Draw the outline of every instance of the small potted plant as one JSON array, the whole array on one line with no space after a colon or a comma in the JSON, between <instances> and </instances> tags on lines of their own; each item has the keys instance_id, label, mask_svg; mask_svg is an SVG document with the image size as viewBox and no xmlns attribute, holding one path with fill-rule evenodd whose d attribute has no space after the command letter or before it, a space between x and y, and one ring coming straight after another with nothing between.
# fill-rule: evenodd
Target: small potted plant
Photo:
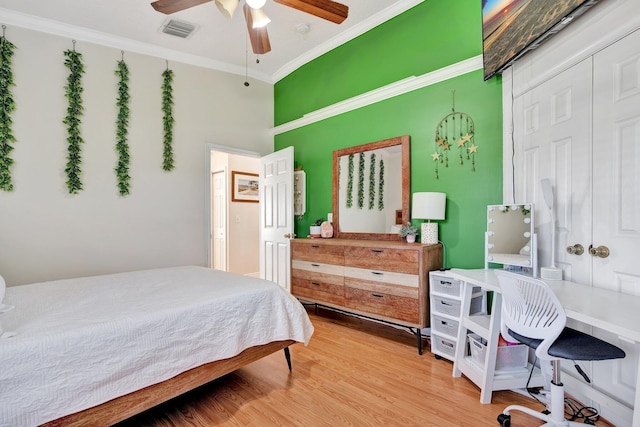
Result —
<instances>
[{"instance_id":1,"label":"small potted plant","mask_svg":"<svg viewBox=\"0 0 640 427\"><path fill-rule=\"evenodd\" d=\"M318 218L310 227L310 237L321 237L321 226L324 221L324 219L322 218Z\"/></svg>"},{"instance_id":2,"label":"small potted plant","mask_svg":"<svg viewBox=\"0 0 640 427\"><path fill-rule=\"evenodd\" d=\"M417 227L413 226L409 221L406 225L402 225L399 231L400 236L404 238L405 238L408 243L413 243L415 242L418 231Z\"/></svg>"}]
</instances>

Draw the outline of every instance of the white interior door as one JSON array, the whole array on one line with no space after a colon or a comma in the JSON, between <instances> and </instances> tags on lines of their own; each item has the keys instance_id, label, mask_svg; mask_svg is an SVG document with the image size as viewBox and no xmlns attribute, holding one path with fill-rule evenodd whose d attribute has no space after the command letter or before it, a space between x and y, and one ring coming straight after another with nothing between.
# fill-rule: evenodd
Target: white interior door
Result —
<instances>
[{"instance_id":1,"label":"white interior door","mask_svg":"<svg viewBox=\"0 0 640 427\"><path fill-rule=\"evenodd\" d=\"M212 205L211 209L212 213L212 268L224 271L228 271L227 262L226 227L226 177L224 171L212 173Z\"/></svg>"},{"instance_id":2,"label":"white interior door","mask_svg":"<svg viewBox=\"0 0 640 427\"><path fill-rule=\"evenodd\" d=\"M290 291L290 248L289 239L293 237L294 228L293 199L293 186L294 180L293 161L294 147L288 147L261 158L260 187L260 223L261 227L260 268L260 277L277 283L285 289Z\"/></svg>"},{"instance_id":3,"label":"white interior door","mask_svg":"<svg viewBox=\"0 0 640 427\"><path fill-rule=\"evenodd\" d=\"M535 203L536 232L538 236L538 265L542 267L551 266L551 229L550 212L544 201L540 188L541 179L547 178L551 181L555 195L556 236L555 265L563 269L565 279L581 283L591 283L591 259L587 251L591 236L591 186L590 182L591 164L591 59L588 59L514 99L514 128L516 180L516 201L520 203L531 202ZM579 243L586 249L582 255L569 255L565 248Z\"/></svg>"}]
</instances>

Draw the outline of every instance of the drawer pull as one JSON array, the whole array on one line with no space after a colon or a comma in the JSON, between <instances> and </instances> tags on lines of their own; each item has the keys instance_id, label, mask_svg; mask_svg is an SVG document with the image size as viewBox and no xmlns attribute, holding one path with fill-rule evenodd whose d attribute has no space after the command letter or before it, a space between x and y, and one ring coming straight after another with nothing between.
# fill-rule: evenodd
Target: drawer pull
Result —
<instances>
[{"instance_id":1,"label":"drawer pull","mask_svg":"<svg viewBox=\"0 0 640 427\"><path fill-rule=\"evenodd\" d=\"M318 264L312 263L311 266L314 267L320 267L320 264Z\"/></svg>"},{"instance_id":2,"label":"drawer pull","mask_svg":"<svg viewBox=\"0 0 640 427\"><path fill-rule=\"evenodd\" d=\"M372 274L381 276L385 274L383 272L371 271Z\"/></svg>"},{"instance_id":3,"label":"drawer pull","mask_svg":"<svg viewBox=\"0 0 640 427\"><path fill-rule=\"evenodd\" d=\"M452 285L452 283L448 281L441 281L440 284L444 287L451 287Z\"/></svg>"},{"instance_id":4,"label":"drawer pull","mask_svg":"<svg viewBox=\"0 0 640 427\"><path fill-rule=\"evenodd\" d=\"M316 286L320 286L320 283L316 282L311 282L312 285Z\"/></svg>"},{"instance_id":5,"label":"drawer pull","mask_svg":"<svg viewBox=\"0 0 640 427\"><path fill-rule=\"evenodd\" d=\"M312 248L320 248L320 246L318 245L311 245Z\"/></svg>"},{"instance_id":6,"label":"drawer pull","mask_svg":"<svg viewBox=\"0 0 640 427\"><path fill-rule=\"evenodd\" d=\"M380 249L372 249L371 251L375 253L383 253L384 251Z\"/></svg>"},{"instance_id":7,"label":"drawer pull","mask_svg":"<svg viewBox=\"0 0 640 427\"><path fill-rule=\"evenodd\" d=\"M453 307L453 305L441 300L440 303L442 305L449 307Z\"/></svg>"},{"instance_id":8,"label":"drawer pull","mask_svg":"<svg viewBox=\"0 0 640 427\"><path fill-rule=\"evenodd\" d=\"M370 294L374 297L378 298L382 298L385 296L378 294Z\"/></svg>"}]
</instances>

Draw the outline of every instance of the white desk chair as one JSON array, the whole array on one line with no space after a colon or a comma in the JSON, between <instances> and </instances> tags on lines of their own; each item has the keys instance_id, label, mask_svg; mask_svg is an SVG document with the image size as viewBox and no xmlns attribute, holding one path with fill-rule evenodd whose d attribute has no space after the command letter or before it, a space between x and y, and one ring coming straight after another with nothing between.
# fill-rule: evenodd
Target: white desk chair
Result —
<instances>
[{"instance_id":1,"label":"white desk chair","mask_svg":"<svg viewBox=\"0 0 640 427\"><path fill-rule=\"evenodd\" d=\"M539 361L550 361L552 366L552 375L549 410L549 415L518 405L508 406L498 417L498 422L504 427L510 427L510 412L514 410L524 412L546 422L543 426L581 426L585 424L569 421L564 418L564 389L560 377L559 361L563 359L574 360L606 360L626 357L624 351L617 347L585 333L566 327L566 314L557 297L545 282L526 276L503 271L496 271L501 290L502 300L501 332L505 338L520 342L534 349ZM587 375L576 365L580 374L589 382Z\"/></svg>"}]
</instances>

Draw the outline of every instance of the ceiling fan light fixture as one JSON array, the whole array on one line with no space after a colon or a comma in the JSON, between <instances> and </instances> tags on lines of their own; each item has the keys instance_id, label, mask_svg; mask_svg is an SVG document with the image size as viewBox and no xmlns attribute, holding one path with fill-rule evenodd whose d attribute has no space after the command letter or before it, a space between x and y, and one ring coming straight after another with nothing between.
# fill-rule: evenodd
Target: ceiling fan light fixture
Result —
<instances>
[{"instance_id":1,"label":"ceiling fan light fixture","mask_svg":"<svg viewBox=\"0 0 640 427\"><path fill-rule=\"evenodd\" d=\"M239 3L239 0L215 0L215 4L223 15L229 19L231 19Z\"/></svg>"},{"instance_id":2,"label":"ceiling fan light fixture","mask_svg":"<svg viewBox=\"0 0 640 427\"><path fill-rule=\"evenodd\" d=\"M263 7L266 3L266 0L245 0L248 6L254 9L259 9Z\"/></svg>"},{"instance_id":3,"label":"ceiling fan light fixture","mask_svg":"<svg viewBox=\"0 0 640 427\"><path fill-rule=\"evenodd\" d=\"M264 9L259 9L251 8L250 10L252 22L252 28L261 28L267 25L271 21L263 10Z\"/></svg>"}]
</instances>

